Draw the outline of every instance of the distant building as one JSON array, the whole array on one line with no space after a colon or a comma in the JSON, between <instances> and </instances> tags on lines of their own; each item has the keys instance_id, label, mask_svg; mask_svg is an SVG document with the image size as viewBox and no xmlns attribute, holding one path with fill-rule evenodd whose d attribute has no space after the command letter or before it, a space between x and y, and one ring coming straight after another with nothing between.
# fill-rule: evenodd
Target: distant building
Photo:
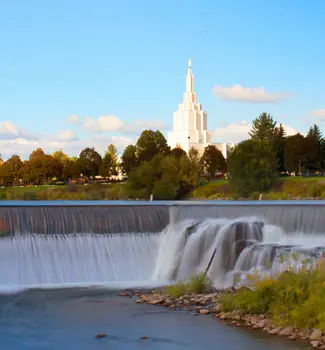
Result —
<instances>
[{"instance_id":1,"label":"distant building","mask_svg":"<svg viewBox=\"0 0 325 350\"><path fill-rule=\"evenodd\" d=\"M183 103L179 104L178 109L173 116L173 131L168 133L168 143L171 148L179 147L188 153L192 147L198 150L201 155L207 145L213 145L221 151L225 158L227 158L227 154L234 145L230 143L216 143L213 139L213 132L207 130L207 114L203 110L201 104L197 102L196 94L194 91L194 78L192 72L192 66L191 59L188 60L188 70L186 78L186 89L184 96Z\"/></svg>"}]
</instances>

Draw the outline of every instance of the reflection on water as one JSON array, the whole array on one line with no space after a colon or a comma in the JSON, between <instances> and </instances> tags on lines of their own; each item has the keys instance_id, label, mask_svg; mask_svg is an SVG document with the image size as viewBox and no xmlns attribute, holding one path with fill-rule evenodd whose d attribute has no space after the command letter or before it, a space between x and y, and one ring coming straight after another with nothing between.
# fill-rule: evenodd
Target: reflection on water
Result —
<instances>
[{"instance_id":1,"label":"reflection on water","mask_svg":"<svg viewBox=\"0 0 325 350\"><path fill-rule=\"evenodd\" d=\"M149 305L137 304L131 298L119 297L113 292L97 289L65 289L63 290L32 290L14 295L0 296L0 349L19 350L71 350L76 349L80 350L105 349L123 350L150 349L158 350L199 349L255 350L266 349L274 350L295 349L307 349L308 347L300 343L292 343L283 339L265 334L229 326L208 316L197 316L181 311L177 312ZM99 332L106 333L107 337L100 339L95 338ZM150 338L141 340L142 335Z\"/></svg>"}]
</instances>

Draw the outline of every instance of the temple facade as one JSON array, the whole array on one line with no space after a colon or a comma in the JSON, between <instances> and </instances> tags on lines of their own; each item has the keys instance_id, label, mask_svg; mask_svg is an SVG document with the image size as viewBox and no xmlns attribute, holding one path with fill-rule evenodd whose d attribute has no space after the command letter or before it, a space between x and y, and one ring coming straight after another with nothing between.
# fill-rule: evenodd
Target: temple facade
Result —
<instances>
[{"instance_id":1,"label":"temple facade","mask_svg":"<svg viewBox=\"0 0 325 350\"><path fill-rule=\"evenodd\" d=\"M207 115L204 111L201 104L197 102L197 97L194 88L194 78L192 72L192 66L191 59L188 60L188 69L186 79L186 90L184 94L183 101L178 107L178 110L174 112L173 119L173 130L168 133L168 143L171 148L179 147L188 153L192 147L198 150L201 155L204 151L204 148L209 145L214 145L222 152L225 158L227 158L227 154L234 145L225 143L216 143L213 139L213 132L207 130Z\"/></svg>"}]
</instances>

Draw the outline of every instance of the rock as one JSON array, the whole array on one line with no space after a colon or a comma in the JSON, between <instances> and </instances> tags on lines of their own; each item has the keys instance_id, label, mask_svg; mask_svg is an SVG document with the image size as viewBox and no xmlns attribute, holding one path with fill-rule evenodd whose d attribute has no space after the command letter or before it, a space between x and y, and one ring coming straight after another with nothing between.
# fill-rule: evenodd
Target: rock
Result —
<instances>
[{"instance_id":1,"label":"rock","mask_svg":"<svg viewBox=\"0 0 325 350\"><path fill-rule=\"evenodd\" d=\"M210 313L210 310L208 309L200 309L199 312L201 314L205 314L205 315Z\"/></svg>"},{"instance_id":2,"label":"rock","mask_svg":"<svg viewBox=\"0 0 325 350\"><path fill-rule=\"evenodd\" d=\"M264 319L256 323L256 327L261 329L262 328L266 327L266 326L268 322L268 320Z\"/></svg>"},{"instance_id":3,"label":"rock","mask_svg":"<svg viewBox=\"0 0 325 350\"><path fill-rule=\"evenodd\" d=\"M213 312L218 313L221 311L221 305L220 304L216 304L214 309Z\"/></svg>"},{"instance_id":4,"label":"rock","mask_svg":"<svg viewBox=\"0 0 325 350\"><path fill-rule=\"evenodd\" d=\"M294 328L292 327L287 327L283 329L278 333L278 334L282 336L291 336L293 334Z\"/></svg>"},{"instance_id":5,"label":"rock","mask_svg":"<svg viewBox=\"0 0 325 350\"><path fill-rule=\"evenodd\" d=\"M314 329L311 334L309 339L312 340L320 340L322 336L322 331L318 329Z\"/></svg>"},{"instance_id":6,"label":"rock","mask_svg":"<svg viewBox=\"0 0 325 350\"><path fill-rule=\"evenodd\" d=\"M98 333L96 336L96 338L103 338L107 336L105 333Z\"/></svg>"},{"instance_id":7,"label":"rock","mask_svg":"<svg viewBox=\"0 0 325 350\"><path fill-rule=\"evenodd\" d=\"M269 334L275 335L279 333L281 330L280 326L279 328L278 326L277 328L275 328L269 331Z\"/></svg>"},{"instance_id":8,"label":"rock","mask_svg":"<svg viewBox=\"0 0 325 350\"><path fill-rule=\"evenodd\" d=\"M318 340L314 340L309 343L311 344L313 348L316 348L320 346L321 344L322 343Z\"/></svg>"},{"instance_id":9,"label":"rock","mask_svg":"<svg viewBox=\"0 0 325 350\"><path fill-rule=\"evenodd\" d=\"M140 299L136 300L136 303L140 303L140 304L144 303L144 300L143 299Z\"/></svg>"}]
</instances>

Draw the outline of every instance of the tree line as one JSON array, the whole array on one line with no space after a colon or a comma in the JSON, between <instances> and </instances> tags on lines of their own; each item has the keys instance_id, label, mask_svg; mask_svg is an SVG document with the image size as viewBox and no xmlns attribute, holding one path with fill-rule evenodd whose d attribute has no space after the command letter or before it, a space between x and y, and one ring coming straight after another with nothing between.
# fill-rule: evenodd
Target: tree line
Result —
<instances>
[{"instance_id":1,"label":"tree line","mask_svg":"<svg viewBox=\"0 0 325 350\"><path fill-rule=\"evenodd\" d=\"M129 196L135 198L148 198L152 193L156 199L171 199L180 198L189 191L199 185L202 178L212 179L219 175L226 174L235 192L240 196L246 196L254 191L261 192L268 190L272 185L276 176L293 174L297 175L321 173L325 171L325 141L317 125L312 126L306 136L298 134L291 136L286 136L284 128L276 122L270 114L263 113L253 121L252 127L249 133L250 139L243 141L234 147L231 151L226 160L221 152L213 145L206 146L202 155L195 149L191 149L187 155L181 148L170 149L164 136L160 131L144 130L135 144L126 147L120 159L115 146L110 144L104 154L100 155L94 148L87 147L81 151L78 157L70 157L61 150L48 155L40 148L33 151L27 160L23 161L18 155L14 155L5 162L1 162L0 171L0 184L4 186L21 185L33 185L50 184L75 180L80 182L101 181L108 181L114 179L118 175L123 175L126 179L126 188Z\"/></svg>"}]
</instances>

